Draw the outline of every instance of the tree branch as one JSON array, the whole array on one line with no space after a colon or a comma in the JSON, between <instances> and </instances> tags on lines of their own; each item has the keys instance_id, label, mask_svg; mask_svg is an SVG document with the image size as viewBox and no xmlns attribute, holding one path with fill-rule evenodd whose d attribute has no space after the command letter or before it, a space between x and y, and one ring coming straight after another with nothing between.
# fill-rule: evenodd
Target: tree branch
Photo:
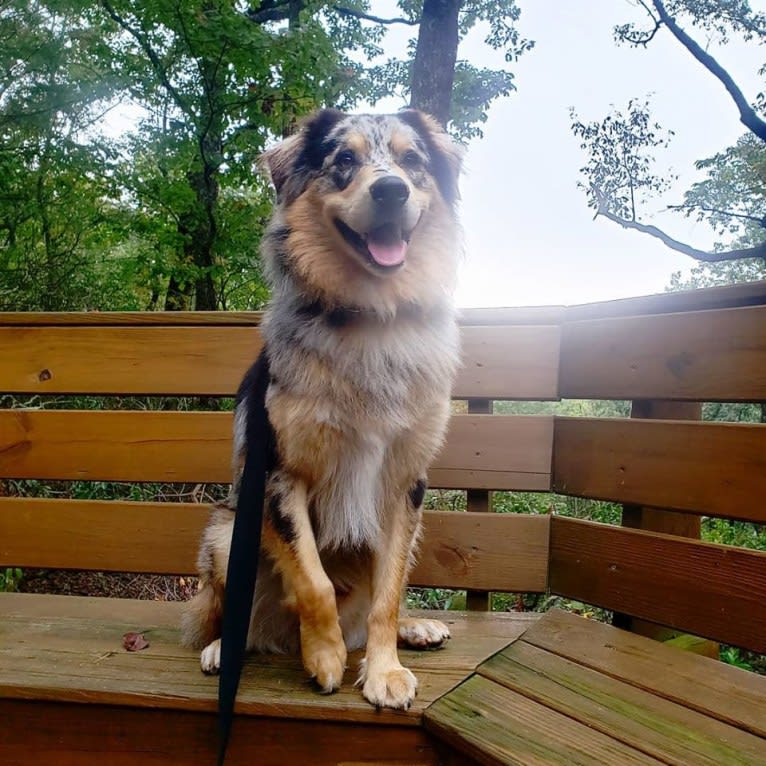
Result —
<instances>
[{"instance_id":1,"label":"tree branch","mask_svg":"<svg viewBox=\"0 0 766 766\"><path fill-rule=\"evenodd\" d=\"M760 139L766 142L766 122L759 117L727 71L709 54L705 51L683 30L679 27L674 18L670 16L661 0L652 0L660 19L681 44L712 74L724 85L738 109L740 116L740 121Z\"/></svg>"},{"instance_id":2,"label":"tree branch","mask_svg":"<svg viewBox=\"0 0 766 766\"><path fill-rule=\"evenodd\" d=\"M689 211L698 210L719 215L753 222L757 224L762 228L766 228L766 216L757 216L729 211L707 206L694 204L686 205L672 205L668 206L668 210Z\"/></svg>"},{"instance_id":3,"label":"tree branch","mask_svg":"<svg viewBox=\"0 0 766 766\"><path fill-rule=\"evenodd\" d=\"M111 19L136 40L149 59L161 83L181 111L191 115L191 111L181 95L172 84L158 54L153 48L147 38L138 30L130 26L126 20L119 15L108 0L101 0L101 4Z\"/></svg>"},{"instance_id":4,"label":"tree branch","mask_svg":"<svg viewBox=\"0 0 766 766\"><path fill-rule=\"evenodd\" d=\"M402 24L412 26L417 26L421 23L419 19L413 20L402 17L384 18L369 14L363 11L342 6L336 5L332 5L332 9L342 16L348 16L357 18L363 20L385 25Z\"/></svg>"},{"instance_id":5,"label":"tree branch","mask_svg":"<svg viewBox=\"0 0 766 766\"><path fill-rule=\"evenodd\" d=\"M758 257L766 258L766 241L754 247L720 252L709 252L696 249L671 237L660 229L654 226L639 223L641 222L624 219L607 210L599 210L597 215L601 215L627 229L632 229L651 236L658 239L669 248L700 261L711 263Z\"/></svg>"}]
</instances>

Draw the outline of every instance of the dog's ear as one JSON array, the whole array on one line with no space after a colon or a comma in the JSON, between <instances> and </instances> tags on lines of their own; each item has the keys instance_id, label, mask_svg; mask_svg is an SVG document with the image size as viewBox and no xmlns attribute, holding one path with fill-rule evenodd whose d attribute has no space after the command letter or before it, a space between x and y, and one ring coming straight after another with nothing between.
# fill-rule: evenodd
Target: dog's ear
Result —
<instances>
[{"instance_id":1,"label":"dog's ear","mask_svg":"<svg viewBox=\"0 0 766 766\"><path fill-rule=\"evenodd\" d=\"M261 155L258 160L258 167L269 175L279 199L286 183L290 177L297 157L301 152L303 140L303 135L299 132L285 139L279 144Z\"/></svg>"},{"instance_id":2,"label":"dog's ear","mask_svg":"<svg viewBox=\"0 0 766 766\"><path fill-rule=\"evenodd\" d=\"M309 182L321 168L325 158L332 148L326 139L334 126L347 115L335 109L323 109L316 112L303 122L297 132L263 154L259 161L259 165L268 171L280 202L290 203L302 194Z\"/></svg>"},{"instance_id":3,"label":"dog's ear","mask_svg":"<svg viewBox=\"0 0 766 766\"><path fill-rule=\"evenodd\" d=\"M459 198L458 180L461 171L464 153L464 148L453 140L433 117L417 110L407 109L400 112L397 116L416 131L425 144L430 157L429 170L435 180L444 199L450 204L454 204Z\"/></svg>"}]
</instances>

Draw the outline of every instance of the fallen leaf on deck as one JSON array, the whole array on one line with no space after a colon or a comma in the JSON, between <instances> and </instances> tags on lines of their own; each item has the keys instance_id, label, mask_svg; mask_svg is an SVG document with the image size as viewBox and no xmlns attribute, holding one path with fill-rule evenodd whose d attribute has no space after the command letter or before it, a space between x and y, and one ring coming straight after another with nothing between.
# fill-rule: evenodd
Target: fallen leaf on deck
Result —
<instances>
[{"instance_id":1,"label":"fallen leaf on deck","mask_svg":"<svg viewBox=\"0 0 766 766\"><path fill-rule=\"evenodd\" d=\"M142 633L133 632L129 632L123 635L123 647L130 652L139 651L148 648L150 644Z\"/></svg>"}]
</instances>

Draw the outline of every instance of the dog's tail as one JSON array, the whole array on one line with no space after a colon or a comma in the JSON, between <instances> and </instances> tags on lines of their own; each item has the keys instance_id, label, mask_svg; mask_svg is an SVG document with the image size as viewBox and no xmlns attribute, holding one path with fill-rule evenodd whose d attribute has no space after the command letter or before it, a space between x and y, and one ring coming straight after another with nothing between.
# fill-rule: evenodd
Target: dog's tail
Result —
<instances>
[{"instance_id":1,"label":"dog's tail","mask_svg":"<svg viewBox=\"0 0 766 766\"><path fill-rule=\"evenodd\" d=\"M184 646L197 649L202 649L216 639L221 637L226 566L234 514L225 504L219 504L214 507L210 521L203 535L198 556L198 570L200 578L200 587L198 593L185 605L181 621L181 641Z\"/></svg>"}]
</instances>

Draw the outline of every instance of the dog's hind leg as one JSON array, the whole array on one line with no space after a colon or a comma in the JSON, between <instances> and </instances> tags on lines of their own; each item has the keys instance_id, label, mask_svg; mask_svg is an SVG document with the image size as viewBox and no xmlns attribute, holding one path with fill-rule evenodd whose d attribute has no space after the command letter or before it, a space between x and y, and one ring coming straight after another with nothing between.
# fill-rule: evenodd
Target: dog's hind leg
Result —
<instances>
[{"instance_id":1,"label":"dog's hind leg","mask_svg":"<svg viewBox=\"0 0 766 766\"><path fill-rule=\"evenodd\" d=\"M400 616L398 623L398 639L400 644L416 649L433 649L440 648L450 637L450 632L446 625L438 620Z\"/></svg>"},{"instance_id":2,"label":"dog's hind leg","mask_svg":"<svg viewBox=\"0 0 766 766\"><path fill-rule=\"evenodd\" d=\"M304 667L324 693L331 693L340 687L346 665L347 653L340 625L334 587L321 563L309 515L306 484L282 471L273 477L272 492L266 508L263 542L265 548L273 560L277 571L281 573L287 604L296 610L299 618L301 651Z\"/></svg>"}]
</instances>

